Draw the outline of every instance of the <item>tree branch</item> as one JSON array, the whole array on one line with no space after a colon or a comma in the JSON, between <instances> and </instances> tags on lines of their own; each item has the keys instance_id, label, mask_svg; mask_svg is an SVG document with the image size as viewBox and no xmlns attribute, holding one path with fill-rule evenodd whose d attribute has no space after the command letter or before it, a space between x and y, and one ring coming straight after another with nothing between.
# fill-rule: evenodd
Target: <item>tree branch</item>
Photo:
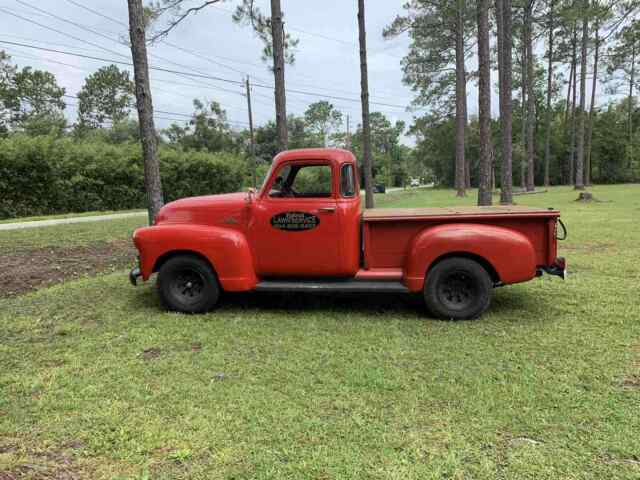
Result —
<instances>
[{"instance_id":1,"label":"tree branch","mask_svg":"<svg viewBox=\"0 0 640 480\"><path fill-rule=\"evenodd\" d=\"M220 3L225 0L208 0L199 6L188 8L169 23L168 27L153 35L149 41L154 42L166 36L184 20L189 16L197 13L207 7L217 3ZM176 0L163 8L158 10L159 15L161 15L167 11L178 8L184 0Z\"/></svg>"}]
</instances>

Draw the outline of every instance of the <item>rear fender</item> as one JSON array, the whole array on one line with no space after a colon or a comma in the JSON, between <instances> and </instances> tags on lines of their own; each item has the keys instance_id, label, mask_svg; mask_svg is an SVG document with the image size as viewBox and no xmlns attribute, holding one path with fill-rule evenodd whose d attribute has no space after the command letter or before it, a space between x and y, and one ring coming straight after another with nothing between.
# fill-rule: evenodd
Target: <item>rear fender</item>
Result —
<instances>
[{"instance_id":1,"label":"rear fender","mask_svg":"<svg viewBox=\"0 0 640 480\"><path fill-rule=\"evenodd\" d=\"M422 290L427 272L440 258L457 254L463 256L478 257L486 262L494 269L499 281L506 285L526 281L536 277L536 259L534 247L527 237L521 233L507 228L482 224L464 224L441 225L425 229L414 238L409 249L405 270L405 283L410 290L416 292Z\"/></svg>"},{"instance_id":2,"label":"rear fender","mask_svg":"<svg viewBox=\"0 0 640 480\"><path fill-rule=\"evenodd\" d=\"M140 266L143 279L147 280L156 269L160 261L175 252L191 252L206 258L214 268L223 289L227 291L245 291L254 289L257 282L251 250L244 234L236 230L211 226L177 224L173 225L158 225L137 230L134 235L134 242L140 253Z\"/></svg>"}]
</instances>

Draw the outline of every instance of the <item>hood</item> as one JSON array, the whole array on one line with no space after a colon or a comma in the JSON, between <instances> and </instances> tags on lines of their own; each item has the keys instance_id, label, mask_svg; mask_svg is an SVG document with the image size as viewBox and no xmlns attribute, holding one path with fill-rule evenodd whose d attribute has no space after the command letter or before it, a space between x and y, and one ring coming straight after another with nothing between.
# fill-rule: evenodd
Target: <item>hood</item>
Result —
<instances>
[{"instance_id":1,"label":"hood","mask_svg":"<svg viewBox=\"0 0 640 480\"><path fill-rule=\"evenodd\" d=\"M206 225L222 225L229 226L240 224L240 217L247 204L247 193L235 193L184 198L167 204L161 209L156 219L156 224L165 224L186 223Z\"/></svg>"}]
</instances>

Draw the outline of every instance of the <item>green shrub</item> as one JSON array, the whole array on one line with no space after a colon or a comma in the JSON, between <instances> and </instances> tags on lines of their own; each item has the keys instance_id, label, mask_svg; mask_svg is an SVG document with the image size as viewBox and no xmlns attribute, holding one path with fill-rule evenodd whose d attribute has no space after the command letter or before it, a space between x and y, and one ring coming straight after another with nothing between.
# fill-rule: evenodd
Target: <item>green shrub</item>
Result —
<instances>
[{"instance_id":1,"label":"green shrub","mask_svg":"<svg viewBox=\"0 0 640 480\"><path fill-rule=\"evenodd\" d=\"M103 142L76 142L68 138L14 136L0 140L0 218L4 218L61 213L140 208L145 207L143 162L139 144L110 144ZM161 146L160 153L161 172L165 201L189 196L237 191L241 188L246 167L244 160L234 154L226 153L187 152Z\"/></svg>"}]
</instances>

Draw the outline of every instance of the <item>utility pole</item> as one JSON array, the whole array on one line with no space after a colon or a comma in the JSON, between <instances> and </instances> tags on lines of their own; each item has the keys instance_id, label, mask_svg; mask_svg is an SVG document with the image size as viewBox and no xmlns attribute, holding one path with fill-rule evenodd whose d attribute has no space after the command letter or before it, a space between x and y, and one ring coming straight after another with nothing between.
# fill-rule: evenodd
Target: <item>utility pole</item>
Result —
<instances>
[{"instance_id":1,"label":"utility pole","mask_svg":"<svg viewBox=\"0 0 640 480\"><path fill-rule=\"evenodd\" d=\"M252 174L253 188L257 188L256 167L255 148L255 144L253 122L252 110L251 95L250 80L247 75L246 82L246 93L248 105L249 128L250 130L250 142L251 146L250 150Z\"/></svg>"},{"instance_id":2,"label":"utility pole","mask_svg":"<svg viewBox=\"0 0 640 480\"><path fill-rule=\"evenodd\" d=\"M347 134L346 141L347 149L350 150L351 150L351 141L350 122L350 116L351 115L347 114L346 122Z\"/></svg>"}]
</instances>

